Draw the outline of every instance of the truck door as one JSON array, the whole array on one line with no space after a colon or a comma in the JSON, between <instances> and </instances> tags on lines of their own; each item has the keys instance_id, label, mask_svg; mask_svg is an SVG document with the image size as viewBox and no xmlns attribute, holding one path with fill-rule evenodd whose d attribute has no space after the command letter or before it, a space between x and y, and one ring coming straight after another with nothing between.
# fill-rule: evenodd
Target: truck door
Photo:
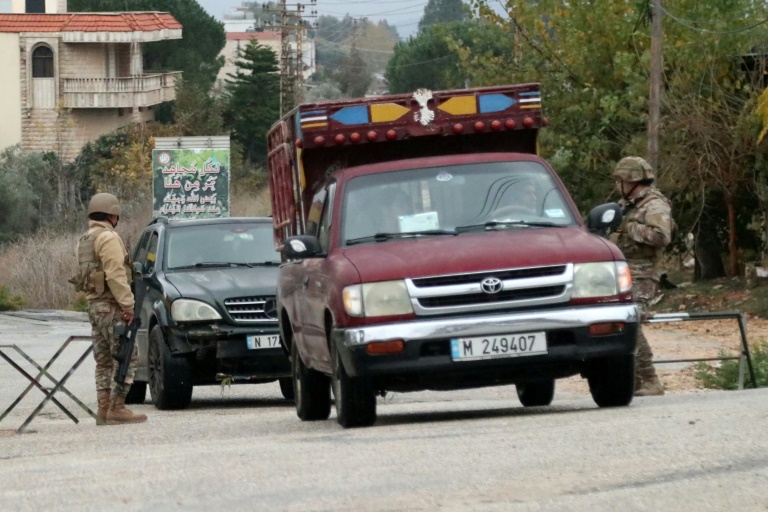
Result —
<instances>
[{"instance_id":1,"label":"truck door","mask_svg":"<svg viewBox=\"0 0 768 512\"><path fill-rule=\"evenodd\" d=\"M335 184L331 184L324 190L315 196L308 223L308 232L312 231L317 236L323 251L319 257L306 259L303 263L303 286L306 299L303 303L306 309L302 313L303 331L305 347L308 355L317 365L317 369L330 371L330 359L326 334L326 312L329 295L332 291L331 284L332 277L330 273L328 258L331 222ZM319 219L316 215L319 210Z\"/></svg>"}]
</instances>

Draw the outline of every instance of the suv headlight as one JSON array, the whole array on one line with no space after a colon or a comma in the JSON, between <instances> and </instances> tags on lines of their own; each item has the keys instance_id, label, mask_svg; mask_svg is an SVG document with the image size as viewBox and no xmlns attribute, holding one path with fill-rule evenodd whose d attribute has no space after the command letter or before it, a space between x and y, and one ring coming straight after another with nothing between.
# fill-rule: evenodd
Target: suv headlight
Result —
<instances>
[{"instance_id":1,"label":"suv headlight","mask_svg":"<svg viewBox=\"0 0 768 512\"><path fill-rule=\"evenodd\" d=\"M414 313L404 280L383 282L370 283L347 286L343 291L343 299L345 310L350 316L361 317L373 317L399 315Z\"/></svg>"},{"instance_id":2,"label":"suv headlight","mask_svg":"<svg viewBox=\"0 0 768 512\"><path fill-rule=\"evenodd\" d=\"M172 303L171 310L171 315L174 320L178 322L203 321L219 320L223 317L210 305L202 301L186 299L178 299Z\"/></svg>"},{"instance_id":3,"label":"suv headlight","mask_svg":"<svg viewBox=\"0 0 768 512\"><path fill-rule=\"evenodd\" d=\"M632 281L628 265L622 261L617 262L609 262L578 264L574 267L573 298L584 298L612 296L627 292L631 289Z\"/></svg>"}]
</instances>

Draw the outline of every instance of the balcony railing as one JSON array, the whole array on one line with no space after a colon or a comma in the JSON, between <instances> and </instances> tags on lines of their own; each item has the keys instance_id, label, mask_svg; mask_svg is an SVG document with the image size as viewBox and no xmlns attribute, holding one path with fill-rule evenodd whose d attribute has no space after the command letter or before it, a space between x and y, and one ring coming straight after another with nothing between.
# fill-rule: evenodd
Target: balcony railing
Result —
<instances>
[{"instance_id":1,"label":"balcony railing","mask_svg":"<svg viewBox=\"0 0 768 512\"><path fill-rule=\"evenodd\" d=\"M171 72L167 73L156 73L130 77L112 78L63 78L64 108L117 108L148 107L175 99L175 81L181 77L181 72Z\"/></svg>"}]
</instances>

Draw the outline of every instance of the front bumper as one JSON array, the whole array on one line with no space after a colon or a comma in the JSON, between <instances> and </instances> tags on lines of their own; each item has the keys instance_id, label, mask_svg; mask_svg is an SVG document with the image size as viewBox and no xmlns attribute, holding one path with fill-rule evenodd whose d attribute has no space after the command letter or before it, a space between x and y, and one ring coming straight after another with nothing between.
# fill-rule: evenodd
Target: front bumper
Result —
<instances>
[{"instance_id":1,"label":"front bumper","mask_svg":"<svg viewBox=\"0 0 768 512\"><path fill-rule=\"evenodd\" d=\"M560 378L582 372L591 360L607 357L629 355L635 352L639 316L636 304L613 304L500 314L423 320L333 330L332 336L350 376L367 376L373 378L380 388L394 390L451 389L518 382L538 378ZM451 338L499 335L541 331L546 333L548 352L540 355L468 361L452 361ZM396 354L369 355L365 346L371 342L404 339L405 351ZM589 335L589 325L607 322L623 322L626 328L620 333L596 336Z\"/></svg>"},{"instance_id":2,"label":"front bumper","mask_svg":"<svg viewBox=\"0 0 768 512\"><path fill-rule=\"evenodd\" d=\"M266 349L249 349L247 342L248 335L266 336L279 336L279 326L235 326L216 324L195 324L184 326L176 326L168 329L168 340L173 353L196 353L198 359L215 358L218 362L219 370L250 378L283 378L291 375L290 363L279 343L277 347Z\"/></svg>"}]
</instances>

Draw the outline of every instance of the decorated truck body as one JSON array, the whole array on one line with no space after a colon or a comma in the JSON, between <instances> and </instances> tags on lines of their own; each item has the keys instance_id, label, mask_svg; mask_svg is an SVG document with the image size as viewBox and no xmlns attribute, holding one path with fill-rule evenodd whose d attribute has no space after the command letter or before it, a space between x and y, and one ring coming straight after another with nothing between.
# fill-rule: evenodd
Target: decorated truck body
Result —
<instances>
[{"instance_id":1,"label":"decorated truck body","mask_svg":"<svg viewBox=\"0 0 768 512\"><path fill-rule=\"evenodd\" d=\"M550 404L557 379L579 374L586 378L598 406L625 406L632 402L638 311L632 298L631 277L622 252L597 233L620 222L621 213L615 204L596 206L585 223L559 177L537 153L537 132L549 122L541 114L541 96L538 83L446 91L419 90L414 93L300 105L274 125L269 134L269 174L276 248L282 253L277 295L281 340L291 359L297 414L303 421L329 418L332 389L339 423L346 428L374 424L377 398L389 391L448 390L515 384L520 402L527 407Z\"/></svg>"}]
</instances>

